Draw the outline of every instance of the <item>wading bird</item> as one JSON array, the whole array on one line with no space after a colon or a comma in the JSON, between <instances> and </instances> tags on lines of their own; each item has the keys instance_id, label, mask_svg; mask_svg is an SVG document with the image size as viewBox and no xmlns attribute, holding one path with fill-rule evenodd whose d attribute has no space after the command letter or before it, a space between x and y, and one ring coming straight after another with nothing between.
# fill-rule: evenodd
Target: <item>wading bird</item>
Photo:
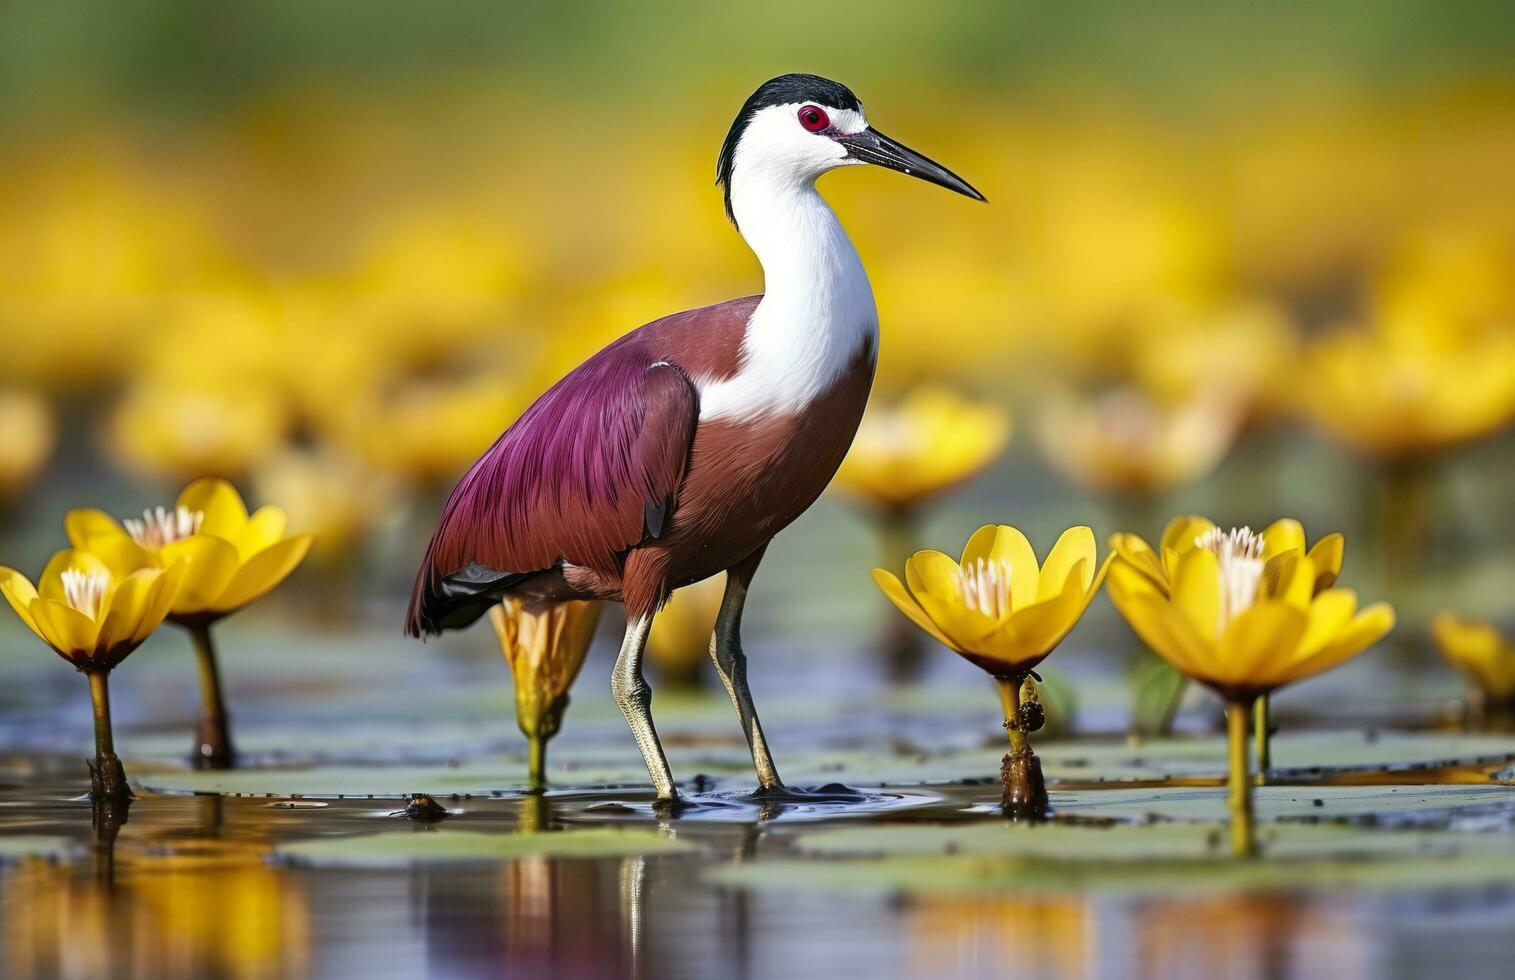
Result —
<instances>
[{"instance_id":1,"label":"wading bird","mask_svg":"<svg viewBox=\"0 0 1515 980\"><path fill-rule=\"evenodd\" d=\"M983 201L983 196L958 176L870 127L860 101L843 85L811 74L788 74L767 81L743 104L719 152L717 171L728 215L761 262L765 293L664 317L628 333L585 361L543 394L466 473L448 499L414 585L406 629L413 637L467 626L507 594L537 604L587 598L623 601L628 624L611 683L661 801L678 795L650 713L651 691L642 674L643 650L653 617L674 589L726 570L727 584L712 641L712 656L742 723L762 792L783 792L748 687L738 629L748 588L769 541L813 503L837 470L855 434L872 384L878 344L878 317L871 289L857 252L814 184L822 174L840 167L874 163Z\"/></svg>"}]
</instances>

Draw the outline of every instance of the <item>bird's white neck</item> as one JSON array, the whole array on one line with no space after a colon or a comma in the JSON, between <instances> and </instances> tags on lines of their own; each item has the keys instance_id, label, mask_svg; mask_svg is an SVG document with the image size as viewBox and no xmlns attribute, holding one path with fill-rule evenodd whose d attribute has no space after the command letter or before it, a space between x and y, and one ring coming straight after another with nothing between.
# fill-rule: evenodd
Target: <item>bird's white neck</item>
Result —
<instances>
[{"instance_id":1,"label":"bird's white neck","mask_svg":"<svg viewBox=\"0 0 1515 980\"><path fill-rule=\"evenodd\" d=\"M764 272L766 290L747 327L739 371L735 376L701 385L701 419L754 417L797 413L828 391L853 362L865 343L876 350L878 319L871 288L858 255L837 218L810 181L795 181L789 174L739 173L731 188L732 209L741 232L758 257Z\"/></svg>"}]
</instances>

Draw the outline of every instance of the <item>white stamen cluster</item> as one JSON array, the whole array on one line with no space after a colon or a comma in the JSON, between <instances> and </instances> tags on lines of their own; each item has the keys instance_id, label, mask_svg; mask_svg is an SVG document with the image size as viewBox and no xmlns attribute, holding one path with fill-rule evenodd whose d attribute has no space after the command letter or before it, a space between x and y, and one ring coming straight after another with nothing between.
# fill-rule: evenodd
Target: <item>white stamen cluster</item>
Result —
<instances>
[{"instance_id":1,"label":"white stamen cluster","mask_svg":"<svg viewBox=\"0 0 1515 980\"><path fill-rule=\"evenodd\" d=\"M1010 564L1004 560L990 560L980 557L976 562L957 570L956 579L966 606L970 609L995 619L1005 618L1011 611L1010 585L1012 570Z\"/></svg>"},{"instance_id":2,"label":"white stamen cluster","mask_svg":"<svg viewBox=\"0 0 1515 980\"><path fill-rule=\"evenodd\" d=\"M110 580L109 573L101 570L87 571L68 569L61 573L65 601L69 606L93 620L98 617Z\"/></svg>"},{"instance_id":3,"label":"white stamen cluster","mask_svg":"<svg viewBox=\"0 0 1515 980\"><path fill-rule=\"evenodd\" d=\"M143 511L143 520L127 519L123 521L123 526L135 542L144 548L159 549L172 542L198 533L204 519L203 511L191 511L182 504L171 510L161 506Z\"/></svg>"},{"instance_id":4,"label":"white stamen cluster","mask_svg":"<svg viewBox=\"0 0 1515 980\"><path fill-rule=\"evenodd\" d=\"M1195 545L1212 551L1219 559L1220 595L1218 629L1222 633L1232 620L1254 604L1264 568L1262 558L1264 543L1262 536L1246 526L1228 532L1213 528L1198 536Z\"/></svg>"}]
</instances>

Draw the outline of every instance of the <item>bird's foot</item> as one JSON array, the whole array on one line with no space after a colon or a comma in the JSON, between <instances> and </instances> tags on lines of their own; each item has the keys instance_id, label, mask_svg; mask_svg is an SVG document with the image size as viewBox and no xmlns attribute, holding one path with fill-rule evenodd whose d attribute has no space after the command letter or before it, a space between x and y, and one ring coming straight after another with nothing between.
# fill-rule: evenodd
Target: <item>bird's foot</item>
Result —
<instances>
[{"instance_id":1,"label":"bird's foot","mask_svg":"<svg viewBox=\"0 0 1515 980\"><path fill-rule=\"evenodd\" d=\"M757 789L749 796L754 802L777 805L842 804L856 804L866 802L872 799L870 795L838 783L829 783L816 788L787 786L782 784Z\"/></svg>"}]
</instances>

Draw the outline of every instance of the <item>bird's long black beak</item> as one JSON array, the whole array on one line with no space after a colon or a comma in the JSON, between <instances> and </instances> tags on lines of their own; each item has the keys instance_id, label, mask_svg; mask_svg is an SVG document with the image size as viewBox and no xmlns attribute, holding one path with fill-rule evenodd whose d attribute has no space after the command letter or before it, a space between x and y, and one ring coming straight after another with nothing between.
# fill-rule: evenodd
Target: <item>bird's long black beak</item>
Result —
<instances>
[{"instance_id":1,"label":"bird's long black beak","mask_svg":"<svg viewBox=\"0 0 1515 980\"><path fill-rule=\"evenodd\" d=\"M987 200L981 193L953 172L874 129L870 128L854 134L839 134L833 138L847 148L849 156L869 164L874 164L922 179L979 201Z\"/></svg>"}]
</instances>

